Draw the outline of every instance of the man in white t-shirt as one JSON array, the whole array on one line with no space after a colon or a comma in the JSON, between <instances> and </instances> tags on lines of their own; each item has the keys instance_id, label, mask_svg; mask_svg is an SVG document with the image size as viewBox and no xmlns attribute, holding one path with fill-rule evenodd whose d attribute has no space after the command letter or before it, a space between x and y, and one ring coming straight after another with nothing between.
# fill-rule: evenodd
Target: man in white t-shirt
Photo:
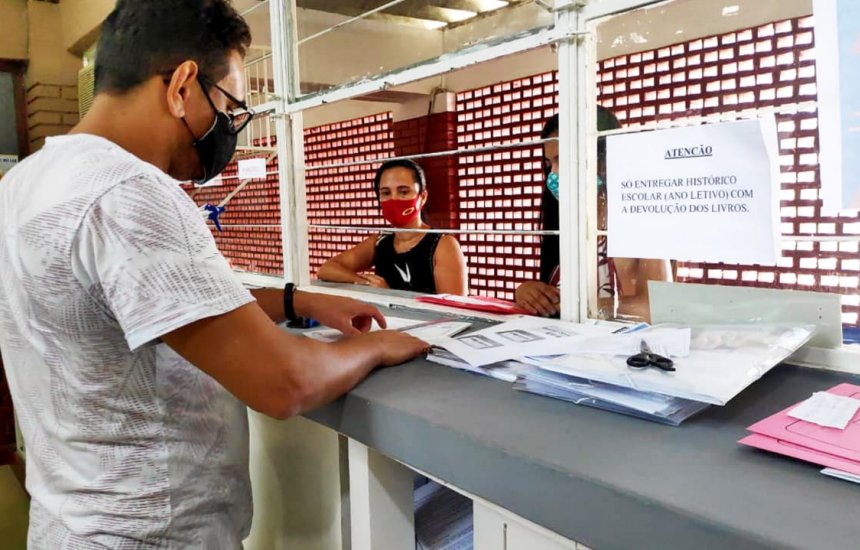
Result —
<instances>
[{"instance_id":1,"label":"man in white t-shirt","mask_svg":"<svg viewBox=\"0 0 860 550\"><path fill-rule=\"evenodd\" d=\"M396 365L424 352L426 343L390 330L365 334L373 317L385 324L377 309L354 301L287 290L246 291L235 279L196 207L179 186L181 180L211 178L223 169L235 150L236 135L251 117L245 112L243 56L251 41L248 27L227 0L121 0L103 26L96 64L96 98L90 112L69 135L50 139L44 148L9 172L0 188L0 343L27 450L27 487L32 497L29 542L30 549L91 548L239 548L251 522L246 406L276 418L287 418L330 401L348 391L378 365ZM354 335L335 345L289 335L274 324L294 315L309 316Z\"/></svg>"}]
</instances>

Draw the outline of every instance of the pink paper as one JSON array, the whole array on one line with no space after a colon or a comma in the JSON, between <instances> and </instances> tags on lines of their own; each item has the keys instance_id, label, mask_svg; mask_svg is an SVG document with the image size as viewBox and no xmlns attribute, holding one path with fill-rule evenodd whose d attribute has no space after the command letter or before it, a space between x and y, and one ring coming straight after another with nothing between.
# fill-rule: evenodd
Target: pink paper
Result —
<instances>
[{"instance_id":1,"label":"pink paper","mask_svg":"<svg viewBox=\"0 0 860 550\"><path fill-rule=\"evenodd\" d=\"M855 414L845 430L821 426L787 416L789 412L798 405L794 405L772 416L758 422L748 428L751 432L817 452L847 460L852 463L860 463L860 413ZM828 393L856 398L860 398L860 386L844 383L827 390Z\"/></svg>"},{"instance_id":2,"label":"pink paper","mask_svg":"<svg viewBox=\"0 0 860 550\"><path fill-rule=\"evenodd\" d=\"M852 461L777 439L757 434L752 434L737 442L745 445L795 458L858 475L860 475L860 463Z\"/></svg>"}]
</instances>

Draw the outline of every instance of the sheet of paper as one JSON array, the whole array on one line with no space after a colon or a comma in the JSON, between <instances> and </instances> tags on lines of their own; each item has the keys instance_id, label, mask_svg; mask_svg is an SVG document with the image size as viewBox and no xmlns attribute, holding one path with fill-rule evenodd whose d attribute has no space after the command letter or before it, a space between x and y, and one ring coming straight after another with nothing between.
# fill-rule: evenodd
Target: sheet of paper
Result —
<instances>
[{"instance_id":1,"label":"sheet of paper","mask_svg":"<svg viewBox=\"0 0 860 550\"><path fill-rule=\"evenodd\" d=\"M823 468L820 473L836 478L847 481L860 484L860 475L853 474L848 472L841 471L833 468Z\"/></svg>"},{"instance_id":2,"label":"sheet of paper","mask_svg":"<svg viewBox=\"0 0 860 550\"><path fill-rule=\"evenodd\" d=\"M479 367L472 366L441 348L437 348L432 351L427 358L431 362L445 366L497 379L505 382L512 383L528 372L535 370L535 367L516 361L505 361Z\"/></svg>"},{"instance_id":3,"label":"sheet of paper","mask_svg":"<svg viewBox=\"0 0 860 550\"><path fill-rule=\"evenodd\" d=\"M417 327L412 329L406 328L401 330L432 345L437 345L444 342L449 338L453 337L467 330L471 327L471 323L458 321L450 321L448 322L435 323Z\"/></svg>"},{"instance_id":4,"label":"sheet of paper","mask_svg":"<svg viewBox=\"0 0 860 550\"><path fill-rule=\"evenodd\" d=\"M238 176L239 180L263 179L267 177L267 163L265 158L255 158L253 159L242 160L238 161Z\"/></svg>"},{"instance_id":5,"label":"sheet of paper","mask_svg":"<svg viewBox=\"0 0 860 550\"><path fill-rule=\"evenodd\" d=\"M344 336L339 330L326 327L305 331L303 335L314 339L326 342L333 342L340 339ZM403 328L416 325L423 322L418 320L388 316L386 319L388 329L393 330L399 330ZM382 330L374 320L371 331Z\"/></svg>"},{"instance_id":6,"label":"sheet of paper","mask_svg":"<svg viewBox=\"0 0 860 550\"><path fill-rule=\"evenodd\" d=\"M780 188L776 126L772 116L768 118L617 135L607 137L608 253L610 257L667 259L775 265L779 256Z\"/></svg>"},{"instance_id":7,"label":"sheet of paper","mask_svg":"<svg viewBox=\"0 0 860 550\"><path fill-rule=\"evenodd\" d=\"M564 353L573 345L589 337L606 335L611 332L609 328L570 323L554 320L531 317L523 317L517 319L437 343L437 345L449 351L473 366L483 366L528 355L540 355Z\"/></svg>"},{"instance_id":8,"label":"sheet of paper","mask_svg":"<svg viewBox=\"0 0 860 550\"><path fill-rule=\"evenodd\" d=\"M816 392L808 399L798 405L788 413L788 416L821 426L844 430L854 417L860 407L860 400L824 392Z\"/></svg>"}]
</instances>

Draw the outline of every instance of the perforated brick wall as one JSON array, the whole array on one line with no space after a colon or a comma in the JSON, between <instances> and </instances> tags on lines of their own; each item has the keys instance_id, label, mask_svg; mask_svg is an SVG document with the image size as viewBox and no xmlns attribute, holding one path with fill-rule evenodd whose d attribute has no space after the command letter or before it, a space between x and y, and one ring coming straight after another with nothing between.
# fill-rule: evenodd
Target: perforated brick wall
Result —
<instances>
[{"instance_id":1,"label":"perforated brick wall","mask_svg":"<svg viewBox=\"0 0 860 550\"><path fill-rule=\"evenodd\" d=\"M463 229L500 230L540 230L540 199L543 182L541 146L527 146L458 157L460 223ZM538 139L546 119L557 111L558 97L556 73L544 73L457 94L458 134L458 147L472 147L509 144ZM476 293L510 300L521 281L539 279L539 255L540 237L527 235L473 234L460 237L469 265L471 290Z\"/></svg>"},{"instance_id":2,"label":"perforated brick wall","mask_svg":"<svg viewBox=\"0 0 860 550\"><path fill-rule=\"evenodd\" d=\"M314 168L320 166L393 156L394 148L392 120L389 112L377 115L311 128L305 130L305 150L308 220L310 224L358 226L383 226L384 222L373 189L373 177L380 163L364 164L334 168ZM309 256L312 275L328 259L360 242L372 234L345 230L328 231L311 229L309 237Z\"/></svg>"},{"instance_id":3,"label":"perforated brick wall","mask_svg":"<svg viewBox=\"0 0 860 550\"><path fill-rule=\"evenodd\" d=\"M457 146L457 116L455 112L448 112L394 122L394 153L396 157L454 150ZM430 225L436 228L458 228L458 194L457 157L452 155L443 156L418 159L417 161L425 171L428 188L428 202L424 210L424 214Z\"/></svg>"},{"instance_id":4,"label":"perforated brick wall","mask_svg":"<svg viewBox=\"0 0 860 550\"><path fill-rule=\"evenodd\" d=\"M213 225L209 223L219 249L230 262L234 269L279 276L283 276L283 262L280 221L280 200L278 178L278 162L276 158L267 163L267 176L265 180L256 180L251 182L227 204L226 211L219 217L224 231L218 232ZM230 164L222 174L223 185L195 189L186 185L187 190L199 206L207 204L218 205L239 185L238 166L236 162Z\"/></svg>"}]
</instances>

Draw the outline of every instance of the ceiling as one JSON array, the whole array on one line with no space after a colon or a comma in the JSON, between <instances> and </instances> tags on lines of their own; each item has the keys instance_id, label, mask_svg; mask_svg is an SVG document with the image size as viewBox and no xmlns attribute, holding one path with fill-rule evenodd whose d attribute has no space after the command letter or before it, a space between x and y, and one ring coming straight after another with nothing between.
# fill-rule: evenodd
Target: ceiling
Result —
<instances>
[{"instance_id":1,"label":"ceiling","mask_svg":"<svg viewBox=\"0 0 860 550\"><path fill-rule=\"evenodd\" d=\"M514 5L528 3L535 0L403 0L403 1L369 16L370 19L384 20L405 25L436 29L451 28ZM376 9L392 2L394 0L296 0L297 7L354 17ZM234 4L241 13L257 5L267 3L267 0L234 0Z\"/></svg>"}]
</instances>

